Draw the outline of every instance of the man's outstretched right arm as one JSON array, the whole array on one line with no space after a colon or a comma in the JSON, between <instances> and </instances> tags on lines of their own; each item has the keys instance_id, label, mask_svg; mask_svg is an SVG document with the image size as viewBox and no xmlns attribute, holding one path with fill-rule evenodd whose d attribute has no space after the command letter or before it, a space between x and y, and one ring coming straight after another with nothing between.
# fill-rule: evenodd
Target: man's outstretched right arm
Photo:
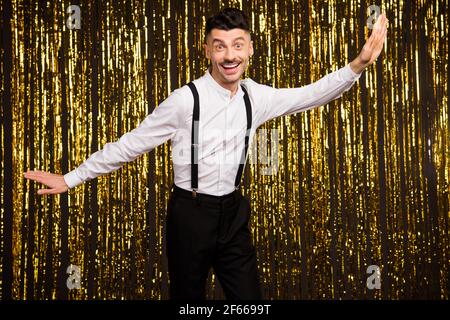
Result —
<instances>
[{"instance_id":1,"label":"man's outstretched right arm","mask_svg":"<svg viewBox=\"0 0 450 320\"><path fill-rule=\"evenodd\" d=\"M164 101L133 130L124 134L120 139L115 142L108 143L100 150L94 153L78 167L64 175L55 174L41 171L27 171L24 176L29 179L42 183L51 188L38 190L38 194L56 194L64 192L69 189L77 186L84 182L119 169L124 164L153 149L173 137L176 131L184 117L183 100L179 92L175 91Z\"/></svg>"}]
</instances>

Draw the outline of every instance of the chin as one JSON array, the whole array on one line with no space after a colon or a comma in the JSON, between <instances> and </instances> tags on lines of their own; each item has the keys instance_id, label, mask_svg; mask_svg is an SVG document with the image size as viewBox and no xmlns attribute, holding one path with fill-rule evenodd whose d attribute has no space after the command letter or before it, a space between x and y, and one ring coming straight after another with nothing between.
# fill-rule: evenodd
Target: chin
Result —
<instances>
[{"instance_id":1,"label":"chin","mask_svg":"<svg viewBox=\"0 0 450 320\"><path fill-rule=\"evenodd\" d=\"M238 81L240 79L244 72L240 72L234 75L222 75L225 80L230 83L232 83Z\"/></svg>"},{"instance_id":2,"label":"chin","mask_svg":"<svg viewBox=\"0 0 450 320\"><path fill-rule=\"evenodd\" d=\"M229 83L233 83L239 80L241 76L242 75L235 75L231 77L229 77L225 76L224 79Z\"/></svg>"}]
</instances>

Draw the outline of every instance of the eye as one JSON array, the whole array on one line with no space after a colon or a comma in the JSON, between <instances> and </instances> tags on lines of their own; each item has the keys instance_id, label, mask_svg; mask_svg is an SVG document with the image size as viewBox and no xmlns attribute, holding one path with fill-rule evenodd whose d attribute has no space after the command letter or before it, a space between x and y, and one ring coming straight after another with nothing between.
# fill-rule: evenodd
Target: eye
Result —
<instances>
[{"instance_id":1,"label":"eye","mask_svg":"<svg viewBox=\"0 0 450 320\"><path fill-rule=\"evenodd\" d=\"M243 44L241 43L237 43L235 46L236 48L241 49L243 46Z\"/></svg>"},{"instance_id":2,"label":"eye","mask_svg":"<svg viewBox=\"0 0 450 320\"><path fill-rule=\"evenodd\" d=\"M217 46L216 44L216 50L223 50L223 48L224 48L222 44L218 44Z\"/></svg>"}]
</instances>

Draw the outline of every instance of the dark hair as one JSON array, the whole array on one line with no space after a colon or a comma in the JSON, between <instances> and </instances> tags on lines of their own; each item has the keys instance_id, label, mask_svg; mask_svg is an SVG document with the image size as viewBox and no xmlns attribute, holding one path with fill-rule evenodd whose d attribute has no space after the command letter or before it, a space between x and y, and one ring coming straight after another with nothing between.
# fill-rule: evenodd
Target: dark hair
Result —
<instances>
[{"instance_id":1,"label":"dark hair","mask_svg":"<svg viewBox=\"0 0 450 320\"><path fill-rule=\"evenodd\" d=\"M209 18L206 23L205 40L213 28L227 31L236 28L242 29L250 32L249 24L247 17L244 12L238 9L234 8L225 8L215 15Z\"/></svg>"}]
</instances>

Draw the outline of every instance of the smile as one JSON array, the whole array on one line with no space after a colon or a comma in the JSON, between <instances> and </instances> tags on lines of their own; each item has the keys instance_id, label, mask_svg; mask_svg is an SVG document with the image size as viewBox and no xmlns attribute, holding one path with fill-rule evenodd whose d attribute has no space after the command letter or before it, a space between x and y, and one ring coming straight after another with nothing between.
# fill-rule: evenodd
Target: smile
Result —
<instances>
[{"instance_id":1,"label":"smile","mask_svg":"<svg viewBox=\"0 0 450 320\"><path fill-rule=\"evenodd\" d=\"M221 64L222 68L224 68L226 70L231 71L236 69L240 64L241 63L234 63L232 64Z\"/></svg>"}]
</instances>

